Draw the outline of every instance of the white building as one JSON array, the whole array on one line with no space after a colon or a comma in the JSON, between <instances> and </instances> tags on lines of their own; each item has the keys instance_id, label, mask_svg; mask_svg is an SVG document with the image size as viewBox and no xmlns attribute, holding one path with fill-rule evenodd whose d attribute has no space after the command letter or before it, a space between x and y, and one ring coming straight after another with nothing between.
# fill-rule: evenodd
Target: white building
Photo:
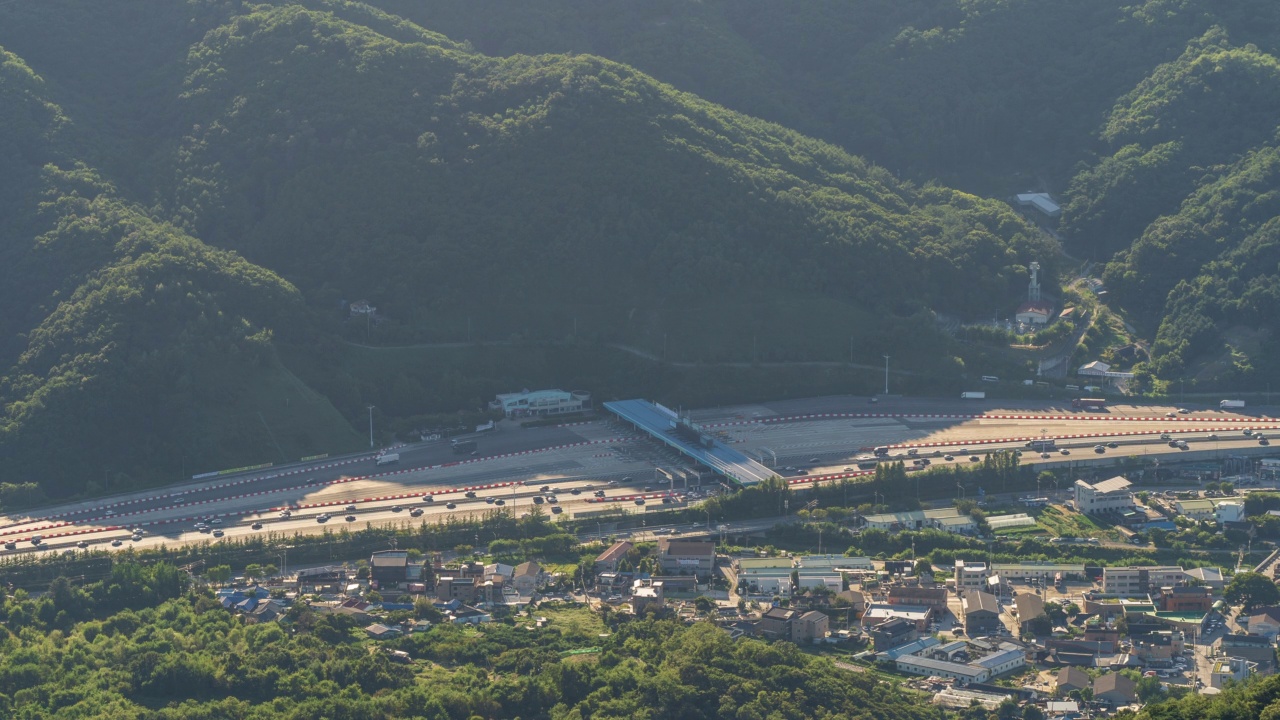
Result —
<instances>
[{"instance_id":1,"label":"white building","mask_svg":"<svg viewBox=\"0 0 1280 720\"><path fill-rule=\"evenodd\" d=\"M1060 217L1062 212L1060 205L1052 200L1051 194L1045 193L1020 193L1015 197L1019 206L1033 209L1052 219L1056 219Z\"/></svg>"},{"instance_id":2,"label":"white building","mask_svg":"<svg viewBox=\"0 0 1280 720\"><path fill-rule=\"evenodd\" d=\"M950 678L967 683L982 683L994 677L1025 667L1025 650L1006 644L1001 644L1001 649L977 660L966 663L962 663L928 657L932 653L901 655L895 661L897 668L902 671L924 676Z\"/></svg>"},{"instance_id":3,"label":"white building","mask_svg":"<svg viewBox=\"0 0 1280 720\"><path fill-rule=\"evenodd\" d=\"M1227 683L1233 681L1238 683L1244 681L1250 673L1250 664L1246 659L1238 657L1222 657L1213 662L1210 678L1211 678L1210 687L1222 689Z\"/></svg>"},{"instance_id":4,"label":"white building","mask_svg":"<svg viewBox=\"0 0 1280 720\"><path fill-rule=\"evenodd\" d=\"M1117 476L1093 485L1078 479L1074 484L1074 497L1076 510L1083 513L1092 514L1122 511L1133 508L1135 504L1133 496L1129 489L1131 485L1125 477Z\"/></svg>"},{"instance_id":5,"label":"white building","mask_svg":"<svg viewBox=\"0 0 1280 720\"><path fill-rule=\"evenodd\" d=\"M986 563L976 562L967 562L957 558L954 565L954 576L957 592L961 594L967 591L985 591L987 587L987 581L991 574L990 568Z\"/></svg>"},{"instance_id":6,"label":"white building","mask_svg":"<svg viewBox=\"0 0 1280 720\"><path fill-rule=\"evenodd\" d=\"M1093 361L1078 367L1077 372L1078 376L1105 377L1110 370L1111 365L1101 361Z\"/></svg>"},{"instance_id":7,"label":"white building","mask_svg":"<svg viewBox=\"0 0 1280 720\"><path fill-rule=\"evenodd\" d=\"M580 391L547 390L531 391L526 389L518 393L500 394L489 404L491 409L502 410L507 418L555 415L579 412L591 405L591 393Z\"/></svg>"},{"instance_id":8,"label":"white building","mask_svg":"<svg viewBox=\"0 0 1280 720\"><path fill-rule=\"evenodd\" d=\"M1240 522L1244 520L1245 516L1243 503L1233 500L1216 503L1215 512L1215 518L1218 523L1235 522Z\"/></svg>"},{"instance_id":9,"label":"white building","mask_svg":"<svg viewBox=\"0 0 1280 720\"><path fill-rule=\"evenodd\" d=\"M1020 323L1042 325L1047 324L1049 320L1053 316L1054 306L1046 301L1026 301L1016 309L1015 320Z\"/></svg>"},{"instance_id":10,"label":"white building","mask_svg":"<svg viewBox=\"0 0 1280 720\"><path fill-rule=\"evenodd\" d=\"M1128 567L1103 567L1102 593L1111 595L1130 596L1158 592L1163 587L1175 587L1185 583L1187 576L1182 567L1175 566L1132 566Z\"/></svg>"},{"instance_id":11,"label":"white building","mask_svg":"<svg viewBox=\"0 0 1280 720\"><path fill-rule=\"evenodd\" d=\"M1036 580L1044 582L1052 582L1060 572L1064 579L1084 577L1085 569L1084 564L1062 564L1043 562L1027 562L1025 563L993 563L991 567L992 573L997 574L1007 580L1016 580L1023 581Z\"/></svg>"}]
</instances>

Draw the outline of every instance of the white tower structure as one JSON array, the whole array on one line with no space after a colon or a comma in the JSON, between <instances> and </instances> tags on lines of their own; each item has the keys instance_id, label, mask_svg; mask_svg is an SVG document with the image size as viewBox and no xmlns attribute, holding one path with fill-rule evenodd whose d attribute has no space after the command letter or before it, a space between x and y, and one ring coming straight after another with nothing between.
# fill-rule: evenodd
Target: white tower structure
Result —
<instances>
[{"instance_id":1,"label":"white tower structure","mask_svg":"<svg viewBox=\"0 0 1280 720\"><path fill-rule=\"evenodd\" d=\"M1038 279L1038 271L1041 269L1039 263L1032 261L1029 266L1031 277L1028 290L1028 301L1033 302L1041 300L1040 285Z\"/></svg>"}]
</instances>

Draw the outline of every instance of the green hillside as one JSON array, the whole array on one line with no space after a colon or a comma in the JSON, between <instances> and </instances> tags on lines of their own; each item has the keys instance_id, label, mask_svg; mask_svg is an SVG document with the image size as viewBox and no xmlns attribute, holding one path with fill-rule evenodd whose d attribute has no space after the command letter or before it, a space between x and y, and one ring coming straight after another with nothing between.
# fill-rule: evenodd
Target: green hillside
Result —
<instances>
[{"instance_id":1,"label":"green hillside","mask_svg":"<svg viewBox=\"0 0 1280 720\"><path fill-rule=\"evenodd\" d=\"M841 372L759 385L752 363L878 361L888 347L928 385L955 383L963 350L934 329L933 311L961 318L1006 314L1018 303L1032 259L1056 274L1057 247L1003 204L931 184L911 185L837 147L705 101L616 62L583 55L489 57L429 29L363 5L333 0L253 5L201 0L87 8L55 1L0 5L0 42L12 51L4 65L5 122L0 145L22 161L5 238L5 299L19 310L1 321L3 429L0 450L15 470L59 494L167 480L193 469L270 461L353 447L364 402L377 397L393 420L470 408L490 393L537 379L556 384L595 383L618 392L683 392L700 373L636 372L619 384L618 353L647 353L677 362L742 364L693 396L731 399L733 387L841 389ZM581 350L552 366L511 364L499 355L473 363L458 376L397 370L398 385L383 387L376 370L329 351L346 340L380 346L440 342L571 343ZM345 303L365 298L378 308L378 322L350 322Z\"/></svg>"}]
</instances>

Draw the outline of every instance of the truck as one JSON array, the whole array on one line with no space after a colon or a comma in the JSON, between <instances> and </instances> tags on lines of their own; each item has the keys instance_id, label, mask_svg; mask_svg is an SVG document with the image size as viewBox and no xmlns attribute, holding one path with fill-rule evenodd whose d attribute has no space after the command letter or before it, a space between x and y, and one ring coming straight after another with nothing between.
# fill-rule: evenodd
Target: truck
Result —
<instances>
[{"instance_id":1,"label":"truck","mask_svg":"<svg viewBox=\"0 0 1280 720\"><path fill-rule=\"evenodd\" d=\"M1224 399L1219 402L1220 409L1231 409L1244 408L1246 405L1245 401L1241 400L1232 400Z\"/></svg>"},{"instance_id":2,"label":"truck","mask_svg":"<svg viewBox=\"0 0 1280 720\"><path fill-rule=\"evenodd\" d=\"M967 391L961 393L961 399L985 399L985 392L981 391Z\"/></svg>"},{"instance_id":3,"label":"truck","mask_svg":"<svg viewBox=\"0 0 1280 720\"><path fill-rule=\"evenodd\" d=\"M1107 405L1106 399L1102 398L1076 398L1072 400L1072 406L1073 410L1102 411L1106 409Z\"/></svg>"},{"instance_id":4,"label":"truck","mask_svg":"<svg viewBox=\"0 0 1280 720\"><path fill-rule=\"evenodd\" d=\"M398 453L386 453L376 458L376 465L379 466L394 464L398 464L400 457Z\"/></svg>"},{"instance_id":5,"label":"truck","mask_svg":"<svg viewBox=\"0 0 1280 720\"><path fill-rule=\"evenodd\" d=\"M1056 450L1056 439L1050 438L1031 440L1025 444L1025 447L1039 453L1048 452Z\"/></svg>"},{"instance_id":6,"label":"truck","mask_svg":"<svg viewBox=\"0 0 1280 720\"><path fill-rule=\"evenodd\" d=\"M454 453L459 454L464 454L472 452L477 449L477 442L473 439L456 439L449 442Z\"/></svg>"}]
</instances>

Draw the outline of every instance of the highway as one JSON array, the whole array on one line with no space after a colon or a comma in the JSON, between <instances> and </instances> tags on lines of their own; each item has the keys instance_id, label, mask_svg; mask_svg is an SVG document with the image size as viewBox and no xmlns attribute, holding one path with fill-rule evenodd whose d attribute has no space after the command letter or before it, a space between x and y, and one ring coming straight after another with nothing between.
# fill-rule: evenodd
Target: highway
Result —
<instances>
[{"instance_id":1,"label":"highway","mask_svg":"<svg viewBox=\"0 0 1280 720\"><path fill-rule=\"evenodd\" d=\"M613 506L640 513L663 508L661 486L653 480L655 466L670 467L674 456L619 423L599 421L525 430L504 423L499 431L480 437L478 455L456 455L444 441L400 447L397 465L377 466L372 454L310 463L200 481L89 502L74 503L0 520L0 540L13 552L56 552L85 542L95 549L211 541L215 528L228 538L257 533L316 533L340 527L441 521L448 514L474 518L493 511L531 512L540 485L559 487L559 513L539 504L550 516L569 517ZM694 418L708 431L748 452L775 451L779 472L796 486L870 474L856 469L856 459L873 446L887 446L890 459L928 459L932 465L964 464L995 450L1023 449L1021 463L1051 469L1071 467L1085 476L1105 472L1124 458L1146 456L1171 460L1209 460L1231 455L1271 453L1243 429L1280 436L1280 420L1206 410L1184 413L1165 407L1114 407L1107 413L1077 413L1044 404L891 398L872 404L865 398L838 397L791 401L693 412ZM1045 457L1024 448L1028 438L1055 438L1059 449ZM1188 450L1170 447L1161 434L1188 441ZM221 523L199 533L197 521ZM130 540L134 528L145 531L140 541ZM39 550L29 541L38 534L44 540ZM645 506L634 505L636 495L645 495ZM323 513L333 516L326 522L316 522ZM600 489L606 498L591 496Z\"/></svg>"}]
</instances>

